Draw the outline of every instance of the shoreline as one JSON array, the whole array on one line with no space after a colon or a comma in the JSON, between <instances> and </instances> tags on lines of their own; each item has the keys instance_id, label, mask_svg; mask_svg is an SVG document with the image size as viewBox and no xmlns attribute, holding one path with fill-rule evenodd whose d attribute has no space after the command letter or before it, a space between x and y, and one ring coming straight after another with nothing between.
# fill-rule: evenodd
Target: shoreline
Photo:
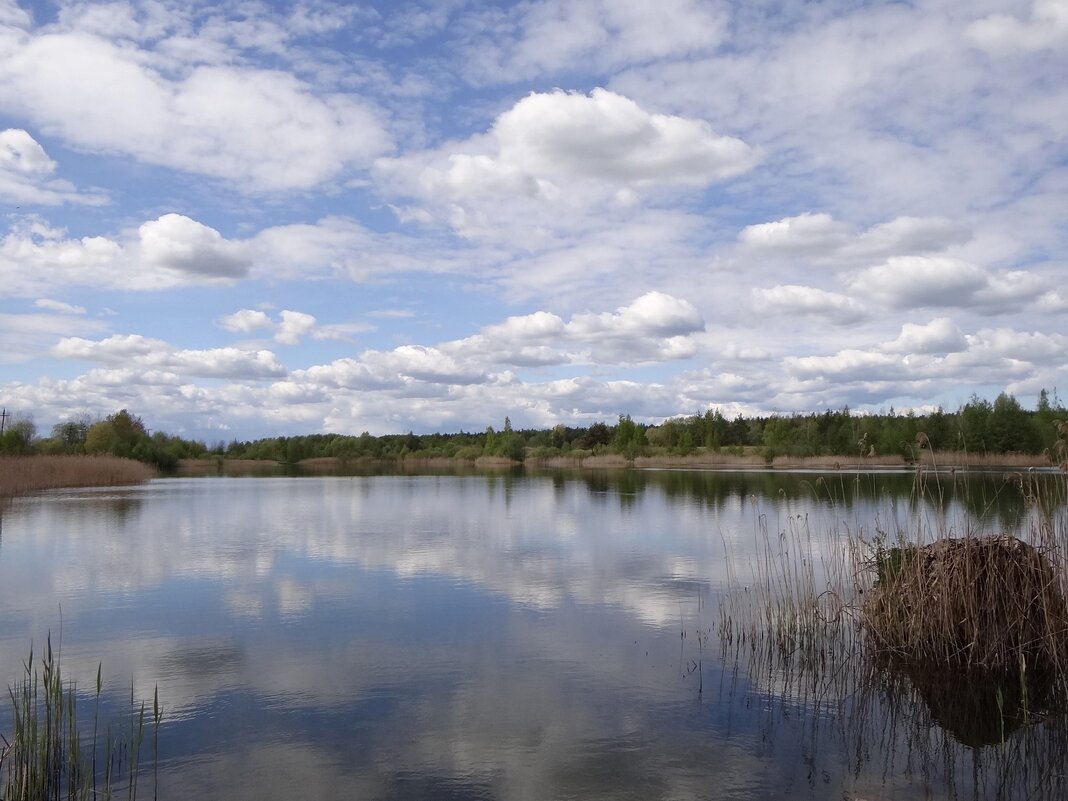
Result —
<instances>
[{"instance_id":1,"label":"shoreline","mask_svg":"<svg viewBox=\"0 0 1068 801\"><path fill-rule=\"evenodd\" d=\"M933 454L924 450L919 460L910 463L898 455L865 457L849 456L776 457L769 463L759 454L702 453L685 456L638 456L631 460L620 454L530 457L521 462L501 457L480 457L474 460L444 456L395 458L358 457L351 459L336 457L317 457L289 465L271 460L209 458L180 460L178 475L189 476L204 475L210 472L237 472L256 475L294 468L312 473L363 468L407 467L425 469L443 468L496 469L528 468L533 469L625 470L660 469L701 470L841 471L860 472L932 470L945 471L970 470L1022 470L1037 469L1053 471L1065 468L1052 463L1046 455L1016 454L976 454L957 452Z\"/></svg>"}]
</instances>

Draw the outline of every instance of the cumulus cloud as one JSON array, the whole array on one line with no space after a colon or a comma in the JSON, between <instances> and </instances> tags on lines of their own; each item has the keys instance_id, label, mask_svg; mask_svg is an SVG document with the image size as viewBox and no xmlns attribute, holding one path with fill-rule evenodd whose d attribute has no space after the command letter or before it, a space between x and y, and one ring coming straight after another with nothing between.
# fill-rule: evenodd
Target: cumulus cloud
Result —
<instances>
[{"instance_id":1,"label":"cumulus cloud","mask_svg":"<svg viewBox=\"0 0 1068 801\"><path fill-rule=\"evenodd\" d=\"M647 112L628 98L604 89L594 89L590 95L573 92L532 93L499 117L490 132L499 147L499 162L534 176L589 178L619 185L658 183L701 186L739 174L752 167L756 158L751 148L739 139L716 134L705 121Z\"/></svg>"},{"instance_id":2,"label":"cumulus cloud","mask_svg":"<svg viewBox=\"0 0 1068 801\"><path fill-rule=\"evenodd\" d=\"M966 35L979 47L994 52L1002 52L1014 50L1036 51L1051 48L1068 41L1068 3L1063 0L1036 0L1031 7L1030 17L1025 20L1005 14L992 14L973 23L966 29Z\"/></svg>"},{"instance_id":3,"label":"cumulus cloud","mask_svg":"<svg viewBox=\"0 0 1068 801\"><path fill-rule=\"evenodd\" d=\"M755 249L781 250L791 252L815 251L820 252L841 247L849 238L851 231L850 227L834 219L831 215L824 213L806 213L800 215L764 223L749 225L739 233L738 238L742 244Z\"/></svg>"},{"instance_id":4,"label":"cumulus cloud","mask_svg":"<svg viewBox=\"0 0 1068 801\"><path fill-rule=\"evenodd\" d=\"M51 174L55 169L55 162L49 158L43 147L24 130L18 129L0 130L0 170L8 170L25 174Z\"/></svg>"},{"instance_id":5,"label":"cumulus cloud","mask_svg":"<svg viewBox=\"0 0 1068 801\"><path fill-rule=\"evenodd\" d=\"M806 393L816 393L822 388L837 387L838 391L846 393L861 385L883 397L889 392L896 395L917 387L973 382L977 372L982 374L984 383L1004 386L1042 370L1052 375L1065 371L1068 338L1060 334L1021 331L1009 328L984 328L972 334L963 334L948 320L939 318L924 326L904 326L898 338L877 349L846 348L829 355L794 356L783 359L784 370L804 384Z\"/></svg>"},{"instance_id":6,"label":"cumulus cloud","mask_svg":"<svg viewBox=\"0 0 1068 801\"><path fill-rule=\"evenodd\" d=\"M250 333L262 330L270 331L275 341L287 345L297 345L303 337L309 336L317 340L347 340L357 334L371 330L372 326L365 323L340 323L321 325L313 315L293 310L282 310L275 321L264 311L249 309L243 309L218 319L218 324L226 330L237 333Z\"/></svg>"},{"instance_id":7,"label":"cumulus cloud","mask_svg":"<svg viewBox=\"0 0 1068 801\"><path fill-rule=\"evenodd\" d=\"M846 263L899 256L936 252L967 241L971 235L967 228L946 218L899 217L873 226L861 232L825 213L806 213L774 221L746 226L737 237L745 250L757 253L775 253L790 257L803 256L825 261Z\"/></svg>"},{"instance_id":8,"label":"cumulus cloud","mask_svg":"<svg viewBox=\"0 0 1068 801\"><path fill-rule=\"evenodd\" d=\"M249 351L236 348L217 348L198 350L177 349L162 341L137 335L115 335L102 340L90 340L79 337L68 337L58 341L51 353L58 358L85 360L111 366L169 371L181 376L243 380L281 377L286 371L274 354L266 350Z\"/></svg>"},{"instance_id":9,"label":"cumulus cloud","mask_svg":"<svg viewBox=\"0 0 1068 801\"><path fill-rule=\"evenodd\" d=\"M993 276L974 264L949 257L893 257L883 264L860 271L851 277L850 282L853 289L864 296L894 309L945 307L973 308L984 313L997 313L1017 309L1039 297L1047 287L1046 282L1028 271L1013 271Z\"/></svg>"},{"instance_id":10,"label":"cumulus cloud","mask_svg":"<svg viewBox=\"0 0 1068 801\"><path fill-rule=\"evenodd\" d=\"M252 257L245 242L227 240L211 228L180 214L166 214L131 231L125 231L115 238L100 236L68 238L65 232L35 223L23 226L16 225L0 241L0 295L31 297L75 286L140 291L158 290L191 284L227 284L247 275Z\"/></svg>"},{"instance_id":11,"label":"cumulus cloud","mask_svg":"<svg viewBox=\"0 0 1068 801\"><path fill-rule=\"evenodd\" d=\"M238 311L220 318L219 323L225 330L240 333L249 333L261 329L272 328L274 324L270 317L262 310L242 309Z\"/></svg>"},{"instance_id":12,"label":"cumulus cloud","mask_svg":"<svg viewBox=\"0 0 1068 801\"><path fill-rule=\"evenodd\" d=\"M967 347L967 341L961 331L948 317L938 317L925 324L906 323L902 325L899 336L894 340L884 345L884 350L895 353L947 353L961 351Z\"/></svg>"},{"instance_id":13,"label":"cumulus cloud","mask_svg":"<svg viewBox=\"0 0 1068 801\"><path fill-rule=\"evenodd\" d=\"M22 129L0 129L0 197L7 197L19 202L46 205L57 205L68 202L99 206L106 202L106 197L100 192L81 193L70 182L51 178L57 166L44 149L28 132Z\"/></svg>"},{"instance_id":14,"label":"cumulus cloud","mask_svg":"<svg viewBox=\"0 0 1068 801\"><path fill-rule=\"evenodd\" d=\"M613 312L583 312L574 314L567 322L555 314L543 311L509 318L501 323L485 327L476 335L440 345L442 349L454 354L506 367L531 367L565 364L603 363L626 364L666 361L689 358L697 352L697 344L694 335L704 331L705 321L690 302L653 290Z\"/></svg>"},{"instance_id":15,"label":"cumulus cloud","mask_svg":"<svg viewBox=\"0 0 1068 801\"><path fill-rule=\"evenodd\" d=\"M158 55L127 40L120 43L99 32L50 30L43 32L8 31L0 33L0 101L7 111L20 113L46 131L82 149L130 155L146 162L225 179L241 190L270 191L310 188L365 165L392 146L372 103L351 93L325 93L289 73L242 64L197 64L203 54L189 53L190 62L172 70L160 68Z\"/></svg>"},{"instance_id":16,"label":"cumulus cloud","mask_svg":"<svg viewBox=\"0 0 1068 801\"><path fill-rule=\"evenodd\" d=\"M501 114L487 133L434 151L376 162L377 179L395 193L418 198L435 208L459 230L489 226L497 210L478 201L503 197L541 202L543 207L558 204L561 208L609 201L625 208L636 203L636 191L657 187L700 187L744 173L756 163L756 152L740 139L718 134L703 120L647 112L629 98L604 89L594 89L589 95L573 92L532 93Z\"/></svg>"},{"instance_id":17,"label":"cumulus cloud","mask_svg":"<svg viewBox=\"0 0 1068 801\"><path fill-rule=\"evenodd\" d=\"M816 288L796 285L781 285L770 288L757 288L751 291L754 310L762 314L773 316L809 316L825 319L837 324L846 325L856 323L868 316L864 305L850 297Z\"/></svg>"},{"instance_id":18,"label":"cumulus cloud","mask_svg":"<svg viewBox=\"0 0 1068 801\"><path fill-rule=\"evenodd\" d=\"M614 336L619 337L668 337L693 333L704 329L704 321L694 306L687 301L656 291L651 291L641 296L625 307L621 307L614 312L575 314L568 329L576 336L582 338Z\"/></svg>"},{"instance_id":19,"label":"cumulus cloud","mask_svg":"<svg viewBox=\"0 0 1068 801\"><path fill-rule=\"evenodd\" d=\"M280 314L280 320L275 335L275 340L283 344L292 345L297 344L303 336L311 332L316 326L316 318L310 314L289 310L283 310Z\"/></svg>"},{"instance_id":20,"label":"cumulus cloud","mask_svg":"<svg viewBox=\"0 0 1068 801\"><path fill-rule=\"evenodd\" d=\"M227 241L215 230L183 215L170 213L141 225L139 229L140 255L148 264L175 271L228 279L240 278L246 275L251 261L247 253L247 246L243 243Z\"/></svg>"}]
</instances>

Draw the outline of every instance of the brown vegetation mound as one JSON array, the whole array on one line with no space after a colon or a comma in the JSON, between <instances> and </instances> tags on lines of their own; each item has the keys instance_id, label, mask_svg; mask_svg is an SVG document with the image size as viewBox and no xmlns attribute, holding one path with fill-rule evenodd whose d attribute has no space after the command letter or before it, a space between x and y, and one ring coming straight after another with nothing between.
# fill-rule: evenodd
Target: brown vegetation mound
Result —
<instances>
[{"instance_id":1,"label":"brown vegetation mound","mask_svg":"<svg viewBox=\"0 0 1068 801\"><path fill-rule=\"evenodd\" d=\"M864 605L864 622L878 649L919 664L1020 671L1033 670L1057 672L1067 664L1068 610L1057 569L1041 551L1012 536L946 539L921 547L893 548L879 551L875 565L879 578Z\"/></svg>"},{"instance_id":2,"label":"brown vegetation mound","mask_svg":"<svg viewBox=\"0 0 1068 801\"><path fill-rule=\"evenodd\" d=\"M152 467L134 460L110 456L55 456L36 455L32 456L0 456L0 497L10 497L40 490L94 486L108 486L139 483L155 476L156 472Z\"/></svg>"}]
</instances>

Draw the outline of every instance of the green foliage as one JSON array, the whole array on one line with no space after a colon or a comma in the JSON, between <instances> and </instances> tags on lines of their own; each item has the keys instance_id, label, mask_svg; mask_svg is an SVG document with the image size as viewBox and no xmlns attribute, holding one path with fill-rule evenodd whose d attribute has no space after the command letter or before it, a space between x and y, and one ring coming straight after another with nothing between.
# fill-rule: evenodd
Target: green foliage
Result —
<instances>
[{"instance_id":1,"label":"green foliage","mask_svg":"<svg viewBox=\"0 0 1068 801\"><path fill-rule=\"evenodd\" d=\"M614 451L623 455L627 458L631 459L646 452L648 444L644 427L634 423L630 415L620 415L618 424L612 439L612 446Z\"/></svg>"},{"instance_id":2,"label":"green foliage","mask_svg":"<svg viewBox=\"0 0 1068 801\"><path fill-rule=\"evenodd\" d=\"M36 438L36 427L30 418L20 418L7 425L2 436L0 436L0 453L15 455L31 454L34 450L34 442Z\"/></svg>"},{"instance_id":3,"label":"green foliage","mask_svg":"<svg viewBox=\"0 0 1068 801\"><path fill-rule=\"evenodd\" d=\"M699 414L670 418L656 427L634 421L629 414L620 414L614 426L601 421L584 428L559 424L547 430L516 429L507 416L500 431L489 425L484 433L372 434L319 434L219 443L210 452L206 444L159 432L149 433L141 419L124 409L91 425L87 419L76 419L54 425L49 438L38 441L33 422L17 418L0 437L0 453L104 453L138 459L168 470L184 458L196 458L212 452L234 459L270 460L294 465L307 458L334 457L343 460L384 460L438 458L471 460L483 455L522 461L528 454L540 457L619 454L629 459L644 455L685 456L703 451L724 451L739 455L757 450L769 461L778 456L857 456L898 454L910 461L918 457L920 433L925 447L941 450L967 449L976 453L1049 453L1055 462L1065 457L1065 437L1058 434L1068 421L1068 414L1055 393L1042 390L1036 411L1025 410L1013 396L1003 393L992 403L975 396L954 413L939 408L927 414L889 412L858 415L846 408L818 413L727 418L715 407Z\"/></svg>"}]
</instances>

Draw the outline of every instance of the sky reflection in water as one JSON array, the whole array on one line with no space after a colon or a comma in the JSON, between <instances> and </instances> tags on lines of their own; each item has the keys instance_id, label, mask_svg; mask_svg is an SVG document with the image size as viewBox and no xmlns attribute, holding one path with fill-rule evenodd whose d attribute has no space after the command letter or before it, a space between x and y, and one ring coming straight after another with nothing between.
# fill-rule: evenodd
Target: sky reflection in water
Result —
<instances>
[{"instance_id":1,"label":"sky reflection in water","mask_svg":"<svg viewBox=\"0 0 1068 801\"><path fill-rule=\"evenodd\" d=\"M925 797L923 778L887 764L904 756L873 734L865 756L843 754L833 729L859 710L857 701L802 715L787 676L719 660L716 605L729 575L748 576L761 535L808 525L815 555L838 548L844 532L913 524L963 529L966 508L990 531L1018 527L1032 512L1003 488L1004 481L947 484L946 508L938 515L916 496L912 476L687 474L666 472L608 476L392 476L172 479L134 488L61 492L16 501L4 511L0 558L0 668L13 681L30 644L61 628L65 673L88 687L101 660L108 689L149 699L157 682L166 713L160 736L162 798L636 798L762 798ZM884 701L865 699L876 707L861 723L878 730Z\"/></svg>"}]
</instances>

